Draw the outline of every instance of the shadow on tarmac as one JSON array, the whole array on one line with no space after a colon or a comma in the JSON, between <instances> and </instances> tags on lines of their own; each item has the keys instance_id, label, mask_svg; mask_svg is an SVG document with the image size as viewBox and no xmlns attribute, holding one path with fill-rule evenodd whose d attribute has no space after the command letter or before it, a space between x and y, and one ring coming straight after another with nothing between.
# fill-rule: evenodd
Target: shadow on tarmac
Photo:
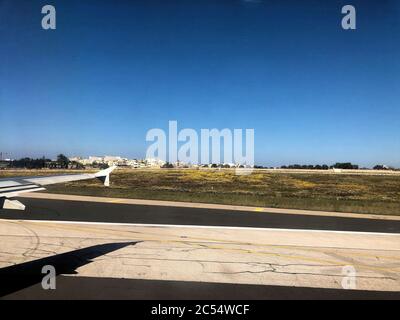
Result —
<instances>
[{"instance_id":1,"label":"shadow on tarmac","mask_svg":"<svg viewBox=\"0 0 400 320\"><path fill-rule=\"evenodd\" d=\"M287 300L330 300L334 299L344 300L363 299L370 300L383 299L400 300L400 292L365 291L359 290L332 289L280 286L217 283L201 282L157 280L127 279L62 276L57 276L57 290L43 290L40 284L36 285L7 296L3 299L17 300L22 299L47 299L51 300L64 299L80 299L87 300L94 299L107 300L111 299L130 300Z\"/></svg>"},{"instance_id":2,"label":"shadow on tarmac","mask_svg":"<svg viewBox=\"0 0 400 320\"><path fill-rule=\"evenodd\" d=\"M42 268L47 265L52 265L55 269L56 275L65 274L77 274L76 269L91 262L95 258L128 246L137 244L139 242L124 242L122 243L111 243L96 245L40 259L19 264L6 267L0 269L0 297L23 289L36 284L44 291L41 286L42 279L46 276L47 273L42 273Z\"/></svg>"}]
</instances>

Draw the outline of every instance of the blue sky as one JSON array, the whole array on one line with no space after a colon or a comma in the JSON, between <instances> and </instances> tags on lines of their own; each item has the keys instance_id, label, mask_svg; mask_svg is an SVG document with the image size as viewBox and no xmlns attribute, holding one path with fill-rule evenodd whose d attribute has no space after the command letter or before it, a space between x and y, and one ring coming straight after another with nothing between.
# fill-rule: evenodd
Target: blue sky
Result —
<instances>
[{"instance_id":1,"label":"blue sky","mask_svg":"<svg viewBox=\"0 0 400 320\"><path fill-rule=\"evenodd\" d=\"M70 155L99 155L110 154L143 158L148 144L145 140L146 132L152 128L168 128L168 120L177 120L179 128L244 128L255 128L255 162L266 165L333 163L339 161L349 161L365 166L383 163L400 167L400 7L398 1L261 1L219 0L75 1L19 1L0 0L0 150L14 156L52 157L61 152ZM341 28L341 7L349 2L357 8L357 30L346 31ZM57 29L52 31L41 30L41 6L52 3L57 9Z\"/></svg>"}]
</instances>

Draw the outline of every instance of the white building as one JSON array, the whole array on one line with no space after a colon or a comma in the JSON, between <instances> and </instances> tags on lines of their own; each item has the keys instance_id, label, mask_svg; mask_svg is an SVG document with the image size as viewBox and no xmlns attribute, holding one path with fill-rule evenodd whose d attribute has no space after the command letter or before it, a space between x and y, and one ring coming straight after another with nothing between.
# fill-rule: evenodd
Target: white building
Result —
<instances>
[{"instance_id":1,"label":"white building","mask_svg":"<svg viewBox=\"0 0 400 320\"><path fill-rule=\"evenodd\" d=\"M89 156L88 158L76 157L71 157L70 160L78 162L82 164L82 165L86 165L90 166L94 164L94 163L99 164L106 164L109 166L128 166L134 168L144 168L149 167L158 168L164 165L166 162L158 159L149 158L144 160L138 159L131 159L125 158L118 156L112 156L106 155L108 156Z\"/></svg>"},{"instance_id":2,"label":"white building","mask_svg":"<svg viewBox=\"0 0 400 320\"><path fill-rule=\"evenodd\" d=\"M151 167L159 167L163 166L166 162L162 160L154 158L146 158L145 161L146 166Z\"/></svg>"}]
</instances>

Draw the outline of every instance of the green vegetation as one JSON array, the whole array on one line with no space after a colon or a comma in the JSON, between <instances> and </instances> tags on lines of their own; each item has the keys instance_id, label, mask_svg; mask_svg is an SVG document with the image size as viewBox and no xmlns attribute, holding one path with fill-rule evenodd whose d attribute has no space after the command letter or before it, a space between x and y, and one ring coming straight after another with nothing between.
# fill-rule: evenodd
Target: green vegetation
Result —
<instances>
[{"instance_id":1,"label":"green vegetation","mask_svg":"<svg viewBox=\"0 0 400 320\"><path fill-rule=\"evenodd\" d=\"M0 168L17 169L15 168L22 169L42 169L46 168L53 169L84 169L83 165L75 161L70 161L64 154L60 154L57 156L57 160L53 161L44 157L35 159L27 157L18 160L4 161L0 160Z\"/></svg>"},{"instance_id":2,"label":"green vegetation","mask_svg":"<svg viewBox=\"0 0 400 320\"><path fill-rule=\"evenodd\" d=\"M111 188L104 188L98 180L91 180L48 186L48 192L99 196L184 201L242 205L319 210L365 213L400 215L400 175L329 174L320 172L312 173L302 173L255 171L251 175L243 176L234 175L234 170L225 170L165 169L151 170L126 169L115 171L111 177ZM34 171L0 171L0 176L55 174L63 171L46 170Z\"/></svg>"}]
</instances>

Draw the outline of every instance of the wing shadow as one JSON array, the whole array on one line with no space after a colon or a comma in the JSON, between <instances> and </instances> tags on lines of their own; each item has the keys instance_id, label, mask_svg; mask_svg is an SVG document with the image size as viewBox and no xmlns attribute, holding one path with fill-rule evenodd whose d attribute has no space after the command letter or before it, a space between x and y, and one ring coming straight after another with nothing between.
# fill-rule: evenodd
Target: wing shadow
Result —
<instances>
[{"instance_id":1,"label":"wing shadow","mask_svg":"<svg viewBox=\"0 0 400 320\"><path fill-rule=\"evenodd\" d=\"M125 242L121 243L111 243L96 245L44 258L15 265L6 267L0 269L0 297L23 289L41 282L45 274L42 274L42 270L43 266L48 265L54 266L57 275L62 274L77 274L76 269L91 262L95 258L128 246L137 244L139 242Z\"/></svg>"}]
</instances>

